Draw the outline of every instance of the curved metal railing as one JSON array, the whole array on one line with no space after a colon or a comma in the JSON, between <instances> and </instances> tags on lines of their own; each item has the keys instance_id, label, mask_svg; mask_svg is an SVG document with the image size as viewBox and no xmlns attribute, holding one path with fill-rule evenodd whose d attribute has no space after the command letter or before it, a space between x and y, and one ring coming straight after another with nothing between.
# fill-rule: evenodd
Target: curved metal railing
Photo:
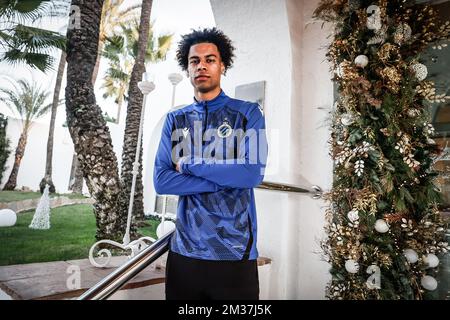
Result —
<instances>
[{"instance_id":1,"label":"curved metal railing","mask_svg":"<svg viewBox=\"0 0 450 320\"><path fill-rule=\"evenodd\" d=\"M101 300L106 299L113 294L139 273L161 256L169 249L169 243L174 231L172 231L159 239L154 243L145 249L137 255L133 257L105 278L81 295L77 300Z\"/></svg>"}]
</instances>

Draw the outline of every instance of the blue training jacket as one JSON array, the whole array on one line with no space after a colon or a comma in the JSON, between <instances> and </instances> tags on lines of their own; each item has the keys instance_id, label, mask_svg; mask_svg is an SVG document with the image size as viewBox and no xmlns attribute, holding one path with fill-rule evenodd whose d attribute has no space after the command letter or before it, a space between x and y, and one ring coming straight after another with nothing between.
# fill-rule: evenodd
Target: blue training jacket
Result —
<instances>
[{"instance_id":1,"label":"blue training jacket","mask_svg":"<svg viewBox=\"0 0 450 320\"><path fill-rule=\"evenodd\" d=\"M171 250L182 255L194 258L208 260L232 260L255 259L259 256L256 245L257 233L257 220L253 188L260 184L263 180L268 148L265 130L265 120L259 104L230 98L222 91L217 97L208 101L195 101L190 105L168 113L163 129L155 161L154 172L154 185L157 193L179 195L176 224L176 230L171 242ZM175 171L175 165L180 160L180 172Z\"/></svg>"}]
</instances>

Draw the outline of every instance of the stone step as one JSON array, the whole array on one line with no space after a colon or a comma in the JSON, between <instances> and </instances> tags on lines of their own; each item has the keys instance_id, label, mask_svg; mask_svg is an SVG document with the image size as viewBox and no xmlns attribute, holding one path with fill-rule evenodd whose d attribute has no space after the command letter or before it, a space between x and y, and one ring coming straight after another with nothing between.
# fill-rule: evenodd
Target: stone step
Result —
<instances>
[{"instance_id":1,"label":"stone step","mask_svg":"<svg viewBox=\"0 0 450 320\"><path fill-rule=\"evenodd\" d=\"M0 267L0 289L16 300L52 300L67 299L80 296L81 294L104 278L127 260L127 257L113 257L111 261L112 267L106 268L97 268L92 266L88 259L39 263L5 266ZM125 285L122 290L132 289L159 283L165 282L165 268L157 267L161 264L157 261L148 267ZM79 274L79 286L77 286L77 278Z\"/></svg>"}]
</instances>

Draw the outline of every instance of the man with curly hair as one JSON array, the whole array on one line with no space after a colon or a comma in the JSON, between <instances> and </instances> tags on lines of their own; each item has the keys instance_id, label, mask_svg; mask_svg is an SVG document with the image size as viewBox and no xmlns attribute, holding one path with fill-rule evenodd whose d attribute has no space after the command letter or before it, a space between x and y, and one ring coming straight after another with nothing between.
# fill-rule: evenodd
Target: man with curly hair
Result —
<instances>
[{"instance_id":1,"label":"man with curly hair","mask_svg":"<svg viewBox=\"0 0 450 320\"><path fill-rule=\"evenodd\" d=\"M155 161L154 174L154 185L158 194L173 194L179 196L175 234L171 240L166 269L166 299L259 299L259 285L257 265L258 252L256 246L257 227L255 202L253 188L262 183L267 153L264 115L258 104L230 98L221 88L221 78L232 65L234 48L229 38L220 30L212 28L194 31L183 36L177 49L177 59L180 66L187 74L194 89L194 100L192 104L171 112L167 115Z\"/></svg>"}]
</instances>

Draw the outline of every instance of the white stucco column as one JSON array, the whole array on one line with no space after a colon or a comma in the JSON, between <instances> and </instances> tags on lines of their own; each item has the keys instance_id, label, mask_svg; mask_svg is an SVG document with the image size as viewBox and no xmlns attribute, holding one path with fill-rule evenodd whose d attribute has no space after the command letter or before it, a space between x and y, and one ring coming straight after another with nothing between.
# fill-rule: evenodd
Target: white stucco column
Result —
<instances>
[{"instance_id":1,"label":"white stucco column","mask_svg":"<svg viewBox=\"0 0 450 320\"><path fill-rule=\"evenodd\" d=\"M327 124L328 111L321 108L329 109L333 103L333 85L330 79L329 67L325 55L328 41L327 36L332 31L325 26L322 30L320 22L308 25L312 20L312 14L319 1L315 0L286 0L291 41L292 61L291 132L290 131L291 162L290 171L296 184L315 184L326 190L330 189L332 181L332 162L328 154L328 144L329 132ZM292 233L291 242L293 255L297 254L297 265L291 265L288 274L297 274L297 283L289 288L289 295L301 299L319 299L324 297L326 283L329 279L327 264L323 262L319 242L324 236L323 228L325 221L325 203L321 200L314 200L308 197L299 198L291 195L289 203L291 218L291 224L296 226L296 232Z\"/></svg>"},{"instance_id":2,"label":"white stucco column","mask_svg":"<svg viewBox=\"0 0 450 320\"><path fill-rule=\"evenodd\" d=\"M288 183L308 187L315 183L327 191L331 185L332 162L328 155L327 141L329 134L326 123L328 112L317 107L329 108L333 103L333 88L325 58L325 48L328 31L318 23L304 28L319 0L210 0L217 26L229 36L237 49L234 66L222 81L222 87L231 97L237 85L264 80L266 84L265 116L268 133L273 138L272 130L276 130L279 140L269 140L269 164L277 161L280 166L266 174L265 181ZM268 299L323 299L328 278L328 265L321 260L319 241L323 236L325 210L324 203L304 195L260 190L255 190L258 216L258 248L261 255L272 259L269 279L264 280L269 289Z\"/></svg>"}]
</instances>

